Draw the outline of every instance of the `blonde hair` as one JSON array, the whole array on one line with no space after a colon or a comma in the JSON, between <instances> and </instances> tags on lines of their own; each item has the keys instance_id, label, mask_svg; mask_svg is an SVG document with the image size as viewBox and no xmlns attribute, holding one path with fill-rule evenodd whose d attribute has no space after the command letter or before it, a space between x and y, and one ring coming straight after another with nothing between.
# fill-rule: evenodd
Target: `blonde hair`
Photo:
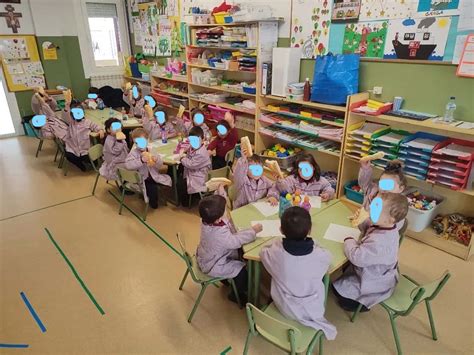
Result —
<instances>
[{"instance_id":1,"label":"blonde hair","mask_svg":"<svg viewBox=\"0 0 474 355\"><path fill-rule=\"evenodd\" d=\"M388 192L380 193L380 197L382 198L385 208L388 208L389 214L395 221L397 223L402 220L407 216L408 210L408 201L407 197L401 194L397 193Z\"/></svg>"},{"instance_id":2,"label":"blonde hair","mask_svg":"<svg viewBox=\"0 0 474 355\"><path fill-rule=\"evenodd\" d=\"M148 138L148 133L142 128L136 128L131 132L131 136L132 140L139 137L143 137Z\"/></svg>"}]
</instances>

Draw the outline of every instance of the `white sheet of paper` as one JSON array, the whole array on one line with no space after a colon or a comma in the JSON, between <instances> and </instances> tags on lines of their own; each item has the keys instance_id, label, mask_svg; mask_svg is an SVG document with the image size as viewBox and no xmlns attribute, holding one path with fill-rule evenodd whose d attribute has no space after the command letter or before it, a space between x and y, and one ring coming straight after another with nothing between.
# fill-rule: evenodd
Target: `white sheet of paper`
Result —
<instances>
[{"instance_id":1,"label":"white sheet of paper","mask_svg":"<svg viewBox=\"0 0 474 355\"><path fill-rule=\"evenodd\" d=\"M323 236L324 239L331 240L336 242L343 243L345 238L350 237L352 237L358 240L360 235L360 230L358 229L331 223L325 233L324 238Z\"/></svg>"},{"instance_id":2,"label":"white sheet of paper","mask_svg":"<svg viewBox=\"0 0 474 355\"><path fill-rule=\"evenodd\" d=\"M453 54L452 63L455 64L459 64L464 46L465 43L467 38L467 35L458 35L456 38L455 46Z\"/></svg>"},{"instance_id":3,"label":"white sheet of paper","mask_svg":"<svg viewBox=\"0 0 474 355\"><path fill-rule=\"evenodd\" d=\"M272 216L278 213L279 209L279 205L273 206L269 203L266 201L258 201L260 202L255 202L254 201L253 206L258 209L261 214L266 217Z\"/></svg>"},{"instance_id":4,"label":"white sheet of paper","mask_svg":"<svg viewBox=\"0 0 474 355\"><path fill-rule=\"evenodd\" d=\"M311 208L321 208L321 197L319 196L309 196L310 204L311 204Z\"/></svg>"},{"instance_id":5,"label":"white sheet of paper","mask_svg":"<svg viewBox=\"0 0 474 355\"><path fill-rule=\"evenodd\" d=\"M280 230L280 220L265 220L261 221L252 221L251 224L253 226L257 224L262 224L263 228L262 232L258 233L256 237L281 237L283 236Z\"/></svg>"}]
</instances>

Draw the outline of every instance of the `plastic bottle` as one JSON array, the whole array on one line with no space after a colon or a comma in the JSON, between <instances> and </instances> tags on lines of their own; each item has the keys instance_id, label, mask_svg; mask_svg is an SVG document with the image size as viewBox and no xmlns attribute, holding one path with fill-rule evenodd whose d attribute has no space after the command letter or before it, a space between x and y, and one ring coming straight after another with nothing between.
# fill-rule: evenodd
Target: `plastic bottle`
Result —
<instances>
[{"instance_id":1,"label":"plastic bottle","mask_svg":"<svg viewBox=\"0 0 474 355\"><path fill-rule=\"evenodd\" d=\"M124 107L122 107L121 110L122 120L127 120L128 118L128 116Z\"/></svg>"},{"instance_id":2,"label":"plastic bottle","mask_svg":"<svg viewBox=\"0 0 474 355\"><path fill-rule=\"evenodd\" d=\"M454 121L454 112L456 109L455 97L453 96L452 96L446 106L446 110L444 116L444 122L450 122Z\"/></svg>"},{"instance_id":3,"label":"plastic bottle","mask_svg":"<svg viewBox=\"0 0 474 355\"><path fill-rule=\"evenodd\" d=\"M310 101L311 91L311 85L309 81L309 78L306 78L304 87L304 91L303 100L306 101Z\"/></svg>"},{"instance_id":4,"label":"plastic bottle","mask_svg":"<svg viewBox=\"0 0 474 355\"><path fill-rule=\"evenodd\" d=\"M161 135L162 143L165 144L167 143L167 134L166 129L162 128L161 131Z\"/></svg>"},{"instance_id":5,"label":"plastic bottle","mask_svg":"<svg viewBox=\"0 0 474 355\"><path fill-rule=\"evenodd\" d=\"M109 118L111 118L115 116L114 111L112 107L110 107L109 110Z\"/></svg>"}]
</instances>

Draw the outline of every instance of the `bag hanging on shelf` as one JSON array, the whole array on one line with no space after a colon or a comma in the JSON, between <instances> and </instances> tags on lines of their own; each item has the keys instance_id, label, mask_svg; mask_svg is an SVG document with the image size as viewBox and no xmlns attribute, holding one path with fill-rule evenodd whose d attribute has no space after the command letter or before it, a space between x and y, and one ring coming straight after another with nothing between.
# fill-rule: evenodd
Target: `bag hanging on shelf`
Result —
<instances>
[{"instance_id":1,"label":"bag hanging on shelf","mask_svg":"<svg viewBox=\"0 0 474 355\"><path fill-rule=\"evenodd\" d=\"M333 104L337 105L346 103L347 96L358 92L360 55L356 54L342 54L334 55L330 52L328 55L316 57L312 89L311 96L311 101L329 104Z\"/></svg>"}]
</instances>

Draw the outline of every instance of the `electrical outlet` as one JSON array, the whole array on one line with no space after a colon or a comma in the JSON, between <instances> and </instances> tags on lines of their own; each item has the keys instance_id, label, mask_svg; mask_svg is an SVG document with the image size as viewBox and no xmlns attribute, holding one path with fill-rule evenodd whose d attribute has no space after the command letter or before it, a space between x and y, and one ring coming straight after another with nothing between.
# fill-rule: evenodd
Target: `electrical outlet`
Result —
<instances>
[{"instance_id":1,"label":"electrical outlet","mask_svg":"<svg viewBox=\"0 0 474 355\"><path fill-rule=\"evenodd\" d=\"M373 94L376 95L382 95L383 89L383 87L381 87L375 86L373 89Z\"/></svg>"}]
</instances>

